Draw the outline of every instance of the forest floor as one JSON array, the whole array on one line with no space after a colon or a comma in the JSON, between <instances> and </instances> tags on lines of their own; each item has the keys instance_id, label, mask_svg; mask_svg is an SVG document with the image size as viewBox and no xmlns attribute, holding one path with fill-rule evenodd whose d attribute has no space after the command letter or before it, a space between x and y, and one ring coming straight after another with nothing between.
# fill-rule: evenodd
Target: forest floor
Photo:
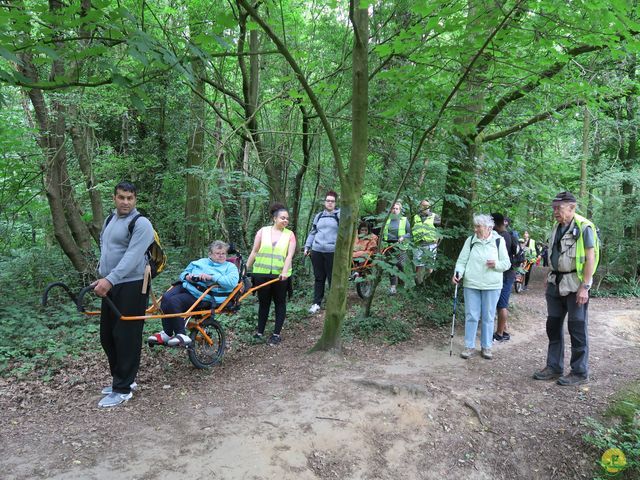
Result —
<instances>
[{"instance_id":1,"label":"forest floor","mask_svg":"<svg viewBox=\"0 0 640 480\"><path fill-rule=\"evenodd\" d=\"M0 477L11 479L51 478L60 479L158 479L169 478L210 479L552 479L592 478L597 472L596 462L601 454L581 439L590 430L581 422L587 417L600 417L615 393L638 378L640 370L640 300L593 298L590 304L590 345L591 383L574 388L533 380L532 372L544 366L546 346L543 272L539 268L527 292L512 296L511 340L494 346L494 359L461 359L463 315L458 314L453 356L449 356L449 329L416 330L410 341L394 346L356 341L345 345L341 354L305 354L322 332L322 313L285 329L280 346L244 345L232 340L223 365L204 372L192 368L183 352L144 349L138 381L140 388L129 403L113 409L99 409L100 389L109 383L105 358L74 361L50 382L0 379L0 408L4 417L0 447Z\"/></svg>"}]
</instances>

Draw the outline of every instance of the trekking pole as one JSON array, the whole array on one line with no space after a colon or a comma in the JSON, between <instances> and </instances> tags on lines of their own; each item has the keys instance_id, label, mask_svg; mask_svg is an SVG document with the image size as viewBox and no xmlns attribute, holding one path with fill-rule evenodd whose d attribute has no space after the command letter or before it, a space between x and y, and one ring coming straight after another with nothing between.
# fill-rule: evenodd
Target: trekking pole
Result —
<instances>
[{"instance_id":1,"label":"trekking pole","mask_svg":"<svg viewBox=\"0 0 640 480\"><path fill-rule=\"evenodd\" d=\"M450 356L452 356L453 341L455 328L456 309L457 305L458 283L456 283L455 287L453 303L453 311L451 331L450 340ZM456 278L459 278L459 275L457 271L456 274Z\"/></svg>"}]
</instances>

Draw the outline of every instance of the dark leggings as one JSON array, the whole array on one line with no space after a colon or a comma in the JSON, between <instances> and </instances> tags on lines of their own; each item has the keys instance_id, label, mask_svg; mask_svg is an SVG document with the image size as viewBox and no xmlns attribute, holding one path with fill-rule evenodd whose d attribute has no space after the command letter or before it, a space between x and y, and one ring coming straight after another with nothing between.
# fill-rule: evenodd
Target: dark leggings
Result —
<instances>
[{"instance_id":1,"label":"dark leggings","mask_svg":"<svg viewBox=\"0 0 640 480\"><path fill-rule=\"evenodd\" d=\"M257 290L259 302L258 317L258 333L263 334L265 329L272 300L275 306L275 325L273 333L279 335L282 329L286 315L286 297L288 286L288 280L276 282ZM253 277L255 286L259 285L277 277L273 275L254 274Z\"/></svg>"},{"instance_id":2,"label":"dark leggings","mask_svg":"<svg viewBox=\"0 0 640 480\"><path fill-rule=\"evenodd\" d=\"M164 314L168 314L181 313L186 311L194 304L197 299L187 290L180 285L176 285L164 294L161 300L161 309ZM178 317L173 318L166 318L162 319L163 329L167 335L172 336L186 333L184 318ZM210 302L201 302L196 309L199 310L205 310L211 308Z\"/></svg>"},{"instance_id":3,"label":"dark leggings","mask_svg":"<svg viewBox=\"0 0 640 480\"><path fill-rule=\"evenodd\" d=\"M534 267L534 265L531 265L528 271L526 272L525 277L524 285L527 286L529 282L531 273Z\"/></svg>"},{"instance_id":4,"label":"dark leggings","mask_svg":"<svg viewBox=\"0 0 640 480\"><path fill-rule=\"evenodd\" d=\"M313 303L320 305L321 302L324 296L325 286L325 281L328 281L329 289L331 286L334 252L318 252L312 250L311 255L311 259L313 267L315 280L314 287L314 299Z\"/></svg>"},{"instance_id":5,"label":"dark leggings","mask_svg":"<svg viewBox=\"0 0 640 480\"><path fill-rule=\"evenodd\" d=\"M139 368L142 342L143 320L121 320L117 318L104 299L101 306L100 333L101 344L107 356L111 374L113 378L112 387L114 392L121 393L129 393L131 384L135 379ZM148 301L148 294L141 294L143 280L115 284L107 294L123 316L139 316L144 315Z\"/></svg>"}]
</instances>

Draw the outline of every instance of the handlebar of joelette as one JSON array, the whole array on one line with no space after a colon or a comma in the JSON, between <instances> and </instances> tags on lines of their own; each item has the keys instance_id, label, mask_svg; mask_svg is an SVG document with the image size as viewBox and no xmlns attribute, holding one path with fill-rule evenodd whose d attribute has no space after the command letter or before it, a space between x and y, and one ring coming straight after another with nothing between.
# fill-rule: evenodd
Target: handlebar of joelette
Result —
<instances>
[{"instance_id":1,"label":"handlebar of joelette","mask_svg":"<svg viewBox=\"0 0 640 480\"><path fill-rule=\"evenodd\" d=\"M83 300L86 293L94 289L96 285L90 285L85 287L79 292L76 303L78 311L84 313L86 309L83 304ZM109 297L105 296L106 297L102 297L109 307L113 312L118 320L122 317L122 314Z\"/></svg>"},{"instance_id":2,"label":"handlebar of joelette","mask_svg":"<svg viewBox=\"0 0 640 480\"><path fill-rule=\"evenodd\" d=\"M77 299L75 295L71 291L69 287L63 282L54 282L47 285L43 294L41 301L42 306L47 306L49 293L52 288L56 287L60 287L64 289L72 301L73 303L77 303Z\"/></svg>"}]
</instances>

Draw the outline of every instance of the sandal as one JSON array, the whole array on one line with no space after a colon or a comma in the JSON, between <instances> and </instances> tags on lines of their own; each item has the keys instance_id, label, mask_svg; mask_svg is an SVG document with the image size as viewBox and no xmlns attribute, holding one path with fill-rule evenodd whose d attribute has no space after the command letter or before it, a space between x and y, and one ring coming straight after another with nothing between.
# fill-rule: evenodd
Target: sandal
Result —
<instances>
[{"instance_id":1,"label":"sandal","mask_svg":"<svg viewBox=\"0 0 640 480\"><path fill-rule=\"evenodd\" d=\"M185 346L185 347L192 343L192 340L187 335L183 334L176 334L167 341L167 345L170 346Z\"/></svg>"}]
</instances>

